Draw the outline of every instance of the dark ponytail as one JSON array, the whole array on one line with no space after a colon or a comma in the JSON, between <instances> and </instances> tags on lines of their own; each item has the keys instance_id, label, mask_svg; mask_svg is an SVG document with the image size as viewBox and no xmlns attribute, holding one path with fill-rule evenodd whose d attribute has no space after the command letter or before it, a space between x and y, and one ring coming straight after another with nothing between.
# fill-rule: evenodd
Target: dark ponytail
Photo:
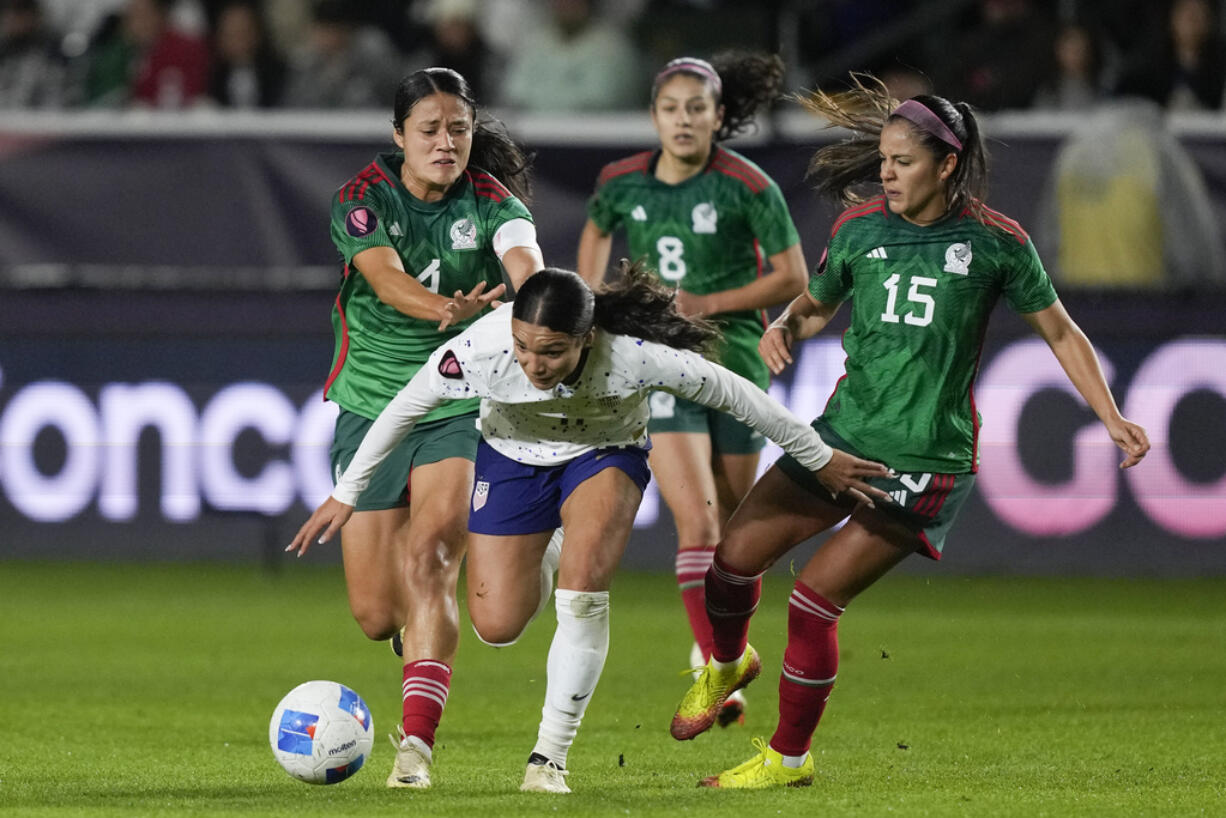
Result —
<instances>
[{"instance_id":1,"label":"dark ponytail","mask_svg":"<svg viewBox=\"0 0 1226 818\"><path fill-rule=\"evenodd\" d=\"M987 153L977 119L971 107L964 102L954 103L936 95L922 95L911 98L932 112L962 145L959 149L939 136L894 113L899 104L877 77L853 72L851 89L841 92L829 93L820 90L799 98L800 103L811 112L825 119L830 127L840 127L852 132L849 138L819 149L810 162L807 174L820 192L848 205L864 200L864 188L876 188L880 182L879 139L884 126L894 120L907 122L917 140L939 160L953 152L959 158L947 185L947 203L950 210L968 209L976 219L983 220L983 203L987 193Z\"/></svg>"},{"instance_id":2,"label":"dark ponytail","mask_svg":"<svg viewBox=\"0 0 1226 818\"><path fill-rule=\"evenodd\" d=\"M519 289L513 303L513 317L576 337L584 335L595 326L613 334L627 335L681 349L704 353L709 351L720 336L719 329L709 321L684 317L676 311L673 290L665 286L640 262L632 264L623 259L614 277L595 293L577 273L557 268L547 268L529 277Z\"/></svg>"},{"instance_id":3,"label":"dark ponytail","mask_svg":"<svg viewBox=\"0 0 1226 818\"><path fill-rule=\"evenodd\" d=\"M432 67L413 72L402 79L397 88L394 101L393 125L397 132L402 132L404 121L418 101L435 93L445 93L458 97L468 105L474 117L472 148L468 163L489 173L506 185L509 190L526 204L531 202L531 185L530 170L533 158L512 140L502 122L480 110L469 84L461 74L449 68Z\"/></svg>"},{"instance_id":4,"label":"dark ponytail","mask_svg":"<svg viewBox=\"0 0 1226 818\"><path fill-rule=\"evenodd\" d=\"M721 127L714 135L714 141L721 141L753 128L758 113L779 98L784 76L784 64L779 56L734 50L720 53L709 63L698 58L684 57L672 60L655 76L651 91L651 101L653 108L660 89L666 79L677 74L684 74L701 80L712 93L716 106L724 106L724 113Z\"/></svg>"},{"instance_id":5,"label":"dark ponytail","mask_svg":"<svg viewBox=\"0 0 1226 818\"><path fill-rule=\"evenodd\" d=\"M709 352L720 337L719 329L709 320L685 317L676 311L674 290L662 284L642 261L631 263L623 258L614 275L595 296L594 323L610 333L634 336L676 348L702 353Z\"/></svg>"}]
</instances>

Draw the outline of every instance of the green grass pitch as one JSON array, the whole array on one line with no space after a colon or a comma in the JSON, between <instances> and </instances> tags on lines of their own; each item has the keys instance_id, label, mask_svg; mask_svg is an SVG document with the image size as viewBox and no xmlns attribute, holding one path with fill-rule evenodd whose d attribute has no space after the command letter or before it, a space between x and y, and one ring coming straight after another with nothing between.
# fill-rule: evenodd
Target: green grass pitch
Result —
<instances>
[{"instance_id":1,"label":"green grass pitch","mask_svg":"<svg viewBox=\"0 0 1226 818\"><path fill-rule=\"evenodd\" d=\"M840 628L842 659L839 681L814 746L818 773L812 788L760 793L701 791L694 782L750 756L750 737L771 733L790 580L769 576L751 638L764 656L765 672L749 689L749 723L677 744L667 734L668 719L687 682L679 675L689 653L682 611L671 575L623 574L613 585L613 643L606 669L570 759L572 796L560 797L516 792L539 716L552 617L541 619L513 648L497 650L480 645L466 626L436 753L435 788L425 793L383 788L393 752L385 737L399 717L399 668L386 645L366 642L348 615L340 569L303 560L270 575L253 566L0 563L0 814L43 816L517 816L521 815L866 816L1158 816L1226 814L1226 582L1051 579L886 578L851 607ZM358 689L373 711L378 740L365 770L340 786L314 787L291 780L275 763L267 745L267 724L276 701L293 686L312 678L331 678Z\"/></svg>"}]
</instances>

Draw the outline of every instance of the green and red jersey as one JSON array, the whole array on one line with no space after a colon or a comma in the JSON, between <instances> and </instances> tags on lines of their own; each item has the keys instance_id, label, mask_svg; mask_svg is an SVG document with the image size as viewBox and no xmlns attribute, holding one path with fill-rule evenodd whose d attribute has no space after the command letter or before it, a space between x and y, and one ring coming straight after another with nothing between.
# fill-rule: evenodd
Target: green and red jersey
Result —
<instances>
[{"instance_id":1,"label":"green and red jersey","mask_svg":"<svg viewBox=\"0 0 1226 818\"><path fill-rule=\"evenodd\" d=\"M779 186L758 166L736 152L716 145L704 171L676 185L657 180L654 173L660 151L645 151L604 166L587 206L589 219L606 234L624 228L631 258L645 259L663 280L700 296L748 285L763 273L764 260L800 242ZM770 374L756 350L765 326L765 312L755 310L716 315L724 330L724 344L719 357L721 364L765 388Z\"/></svg>"},{"instance_id":2,"label":"green and red jersey","mask_svg":"<svg viewBox=\"0 0 1226 818\"><path fill-rule=\"evenodd\" d=\"M1058 297L1028 235L1016 222L987 207L983 224L967 210L926 226L917 226L890 212L883 195L844 211L834 223L828 247L808 284L811 297L830 304L852 299L850 327L844 336L846 374L837 384L823 416L835 431L864 452L901 472L965 473L977 470L979 417L975 407L973 390L987 320L1001 294L1016 313L1033 313L1051 306Z\"/></svg>"},{"instance_id":3,"label":"green and red jersey","mask_svg":"<svg viewBox=\"0 0 1226 818\"><path fill-rule=\"evenodd\" d=\"M463 331L475 317L438 332L437 321L411 317L382 302L352 261L355 255L371 247L386 246L395 249L407 273L432 292L444 294L470 290L479 282L486 282L487 290L503 282L502 266L491 244L497 229L512 219L532 220L528 209L500 181L479 169L469 168L439 202L425 202L410 194L400 179L403 153L383 153L337 191L331 205L331 236L344 264L344 275L332 314L335 341L334 356L324 395L347 410L372 420L416 372L438 345ZM478 401L456 401L440 407L424 420L435 420L477 410Z\"/></svg>"}]
</instances>

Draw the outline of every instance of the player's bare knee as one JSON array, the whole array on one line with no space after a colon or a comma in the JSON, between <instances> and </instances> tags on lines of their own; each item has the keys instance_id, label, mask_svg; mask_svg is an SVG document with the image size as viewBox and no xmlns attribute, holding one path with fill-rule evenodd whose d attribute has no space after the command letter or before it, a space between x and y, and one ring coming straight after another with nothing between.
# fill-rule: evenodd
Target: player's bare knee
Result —
<instances>
[{"instance_id":1,"label":"player's bare knee","mask_svg":"<svg viewBox=\"0 0 1226 818\"><path fill-rule=\"evenodd\" d=\"M477 616L473 616L472 625L474 632L479 640L485 644L494 647L506 647L514 644L523 633L525 625L501 621L482 622Z\"/></svg>"},{"instance_id":2,"label":"player's bare knee","mask_svg":"<svg viewBox=\"0 0 1226 818\"><path fill-rule=\"evenodd\" d=\"M390 613L372 606L361 608L354 608L352 612L354 619L367 638L376 641L384 641L391 638L399 629L401 625L396 623Z\"/></svg>"},{"instance_id":3,"label":"player's bare knee","mask_svg":"<svg viewBox=\"0 0 1226 818\"><path fill-rule=\"evenodd\" d=\"M404 562L405 579L409 588L425 593L442 588L453 588L457 579L462 556L453 549L447 542L437 538L431 538L411 549Z\"/></svg>"}]
</instances>

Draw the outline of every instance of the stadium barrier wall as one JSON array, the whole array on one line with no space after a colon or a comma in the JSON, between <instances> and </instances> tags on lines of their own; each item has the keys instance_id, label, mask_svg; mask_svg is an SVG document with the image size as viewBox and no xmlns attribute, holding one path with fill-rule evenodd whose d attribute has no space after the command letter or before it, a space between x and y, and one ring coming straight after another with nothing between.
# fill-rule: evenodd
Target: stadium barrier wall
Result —
<instances>
[{"instance_id":1,"label":"stadium barrier wall","mask_svg":"<svg viewBox=\"0 0 1226 818\"><path fill-rule=\"evenodd\" d=\"M326 128L297 120L188 127L182 120L2 123L0 137L0 306L0 559L210 559L279 561L284 542L330 485L326 458L333 410L318 395L333 352L328 319L339 270L327 233L327 204L334 189L388 145L386 124L324 119ZM1068 307L1098 346L1124 412L1148 427L1156 447L1144 466L1121 474L1113 447L1068 387L1047 349L1004 309L992 319L975 400L984 416L981 476L938 569L914 559L906 570L1133 575L1226 574L1226 346L1221 318L1226 296L1208 291L1158 294L1061 293ZM612 122L570 135L542 128L529 140L538 153L535 213L548 261L571 265L586 198L601 164L651 144L642 122ZM817 202L801 178L816 139L781 132L737 144L781 183L812 262L817 259L835 211ZM1028 224L1062 131L1031 127L997 135L993 204ZM794 368L772 385L772 392L806 419L818 413L843 366L838 327L805 345ZM651 489L625 562L632 567L672 570L672 522ZM1225 140L1216 130L1189 128L1182 138L1204 173L1215 211L1226 212ZM337 559L336 549L317 549L312 559Z\"/></svg>"},{"instance_id":2,"label":"stadium barrier wall","mask_svg":"<svg viewBox=\"0 0 1226 818\"><path fill-rule=\"evenodd\" d=\"M327 321L332 295L326 292L252 293L73 291L7 291L0 316L0 557L43 559L276 559L295 528L330 488L327 448L334 414L319 392L333 351ZM1028 335L1024 323L1001 307L986 341L975 401L983 416L981 478L947 546L944 571L1147 575L1226 574L1226 341L1218 330L1224 301L1202 298L1198 304L1070 297L1067 304L1096 342L1124 413L1147 426L1155 448L1141 467L1120 473L1115 448L1067 383L1044 343ZM793 367L772 385L772 393L805 419L818 415L843 366L837 325L829 336L806 342ZM626 564L663 570L672 567L673 527L652 486L645 500ZM335 549L316 548L312 559L336 559Z\"/></svg>"}]
</instances>

